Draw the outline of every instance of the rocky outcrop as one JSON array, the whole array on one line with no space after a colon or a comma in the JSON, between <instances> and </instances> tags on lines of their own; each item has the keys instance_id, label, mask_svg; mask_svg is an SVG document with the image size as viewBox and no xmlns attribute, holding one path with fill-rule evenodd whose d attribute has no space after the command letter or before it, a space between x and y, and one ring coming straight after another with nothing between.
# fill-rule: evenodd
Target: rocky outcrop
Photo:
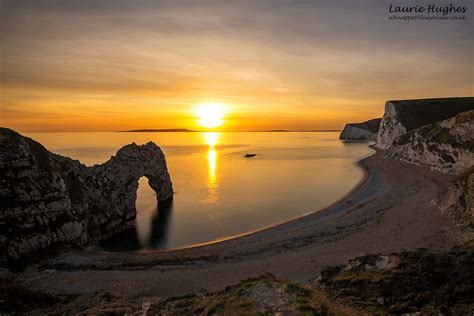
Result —
<instances>
[{"instance_id":1,"label":"rocky outcrop","mask_svg":"<svg viewBox=\"0 0 474 316\"><path fill-rule=\"evenodd\" d=\"M376 118L378 119L374 119L360 123L350 123L346 124L344 128L339 137L342 140L376 140L378 131L380 126L381 118Z\"/></svg>"},{"instance_id":2,"label":"rocky outcrop","mask_svg":"<svg viewBox=\"0 0 474 316\"><path fill-rule=\"evenodd\" d=\"M404 134L419 127L447 119L461 112L474 110L474 97L463 97L461 98L448 98L426 99L412 100L388 101L385 105L385 112L381 122L377 140L377 147L384 149L388 149Z\"/></svg>"},{"instance_id":3,"label":"rocky outcrop","mask_svg":"<svg viewBox=\"0 0 474 316\"><path fill-rule=\"evenodd\" d=\"M463 112L451 118L415 129L400 136L387 151L388 155L394 158L424 166L447 173L460 174L470 167L474 164L474 109L473 111Z\"/></svg>"},{"instance_id":4,"label":"rocky outcrop","mask_svg":"<svg viewBox=\"0 0 474 316\"><path fill-rule=\"evenodd\" d=\"M361 308L370 315L470 315L474 309L472 294L474 290L474 250L472 244L462 245L447 251L430 251L423 249L385 255L368 255L353 259L346 266L327 267L323 269L316 284L331 297L338 299L348 305Z\"/></svg>"},{"instance_id":5,"label":"rocky outcrop","mask_svg":"<svg viewBox=\"0 0 474 316\"><path fill-rule=\"evenodd\" d=\"M438 206L443 214L449 218L461 228L461 230L467 234L466 239L471 240L474 236L474 165L461 175L449 183L436 197L433 202Z\"/></svg>"},{"instance_id":6,"label":"rocky outcrop","mask_svg":"<svg viewBox=\"0 0 474 316\"><path fill-rule=\"evenodd\" d=\"M104 164L88 167L75 160L51 153L38 142L5 128L0 128L0 202L2 206L0 216L0 266L14 267L20 262L24 263L44 255L45 251L74 246L81 247L128 227L135 217L135 203L139 177L146 176L149 180L149 184L156 192L158 201L165 201L172 198L173 193L164 155L160 148L151 142L144 145L129 144L120 149L117 154Z\"/></svg>"}]
</instances>

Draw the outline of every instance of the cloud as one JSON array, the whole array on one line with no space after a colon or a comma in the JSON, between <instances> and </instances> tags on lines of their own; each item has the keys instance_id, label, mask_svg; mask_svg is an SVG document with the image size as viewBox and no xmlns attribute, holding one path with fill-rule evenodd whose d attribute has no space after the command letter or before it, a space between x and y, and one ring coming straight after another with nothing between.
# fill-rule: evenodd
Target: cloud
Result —
<instances>
[{"instance_id":1,"label":"cloud","mask_svg":"<svg viewBox=\"0 0 474 316\"><path fill-rule=\"evenodd\" d=\"M466 21L448 22L394 22L388 20L388 7L386 2L376 0L356 1L285 1L281 0L239 1L170 1L80 0L43 1L4 0L0 18L0 36L3 54L0 81L4 98L19 104L32 106L18 95L36 99L36 110L56 111L67 98L78 100L75 114L93 104L103 107L114 107L119 111L133 108L138 104L158 108L164 113L186 110L191 103L210 98L234 103L236 111L299 112L304 110L309 113L328 112L330 108L359 111L362 107L368 117L378 110L386 99L471 94L473 86L473 16L469 9ZM458 5L470 5L470 1L458 1ZM441 5L449 1L436 1ZM407 3L402 0L393 3Z\"/></svg>"}]
</instances>

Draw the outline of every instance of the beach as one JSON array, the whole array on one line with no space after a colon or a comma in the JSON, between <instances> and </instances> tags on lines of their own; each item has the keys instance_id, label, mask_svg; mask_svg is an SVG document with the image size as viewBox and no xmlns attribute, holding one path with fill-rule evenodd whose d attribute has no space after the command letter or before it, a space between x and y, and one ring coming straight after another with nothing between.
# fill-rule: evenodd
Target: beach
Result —
<instances>
[{"instance_id":1,"label":"beach","mask_svg":"<svg viewBox=\"0 0 474 316\"><path fill-rule=\"evenodd\" d=\"M305 283L312 282L323 268L329 265L345 264L351 258L368 254L397 252L422 248L445 250L462 241L462 237L453 223L443 216L431 202L440 188L451 180L452 176L404 162L384 157L384 151L377 150L373 155L360 161L359 166L367 173L362 182L344 198L328 208L273 227L236 238L197 247L165 251L118 253L89 249L70 252L30 267L19 275L21 283L31 289L54 294L88 295L105 290L112 291L130 299L141 299L158 300L166 297L219 290L242 279L258 275L265 270L282 279Z\"/></svg>"},{"instance_id":2,"label":"beach","mask_svg":"<svg viewBox=\"0 0 474 316\"><path fill-rule=\"evenodd\" d=\"M56 1L2 0L2 54L0 68L0 315L278 315L474 315L474 105L472 8L466 0L453 4L443 1L412 6L378 1L192 1L120 1Z\"/></svg>"}]
</instances>

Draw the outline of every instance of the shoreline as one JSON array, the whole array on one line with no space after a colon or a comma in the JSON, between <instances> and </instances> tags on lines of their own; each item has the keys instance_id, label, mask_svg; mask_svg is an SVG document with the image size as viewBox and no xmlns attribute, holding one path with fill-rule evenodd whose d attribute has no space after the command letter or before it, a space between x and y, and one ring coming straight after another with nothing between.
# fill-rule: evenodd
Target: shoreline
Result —
<instances>
[{"instance_id":1,"label":"shoreline","mask_svg":"<svg viewBox=\"0 0 474 316\"><path fill-rule=\"evenodd\" d=\"M21 282L37 290L58 294L90 294L102 290L112 290L131 297L165 297L217 290L245 278L258 275L262 271L268 271L281 278L299 282L311 282L325 266L345 263L351 258L371 253L388 253L419 248L448 249L459 241L455 226L436 209L430 202L439 189L450 180L451 176L384 157L380 151L376 151L370 156L357 162L365 172L364 180L339 201L324 209L264 230L240 237L202 246L173 250L130 253L113 253L91 249L71 252L44 262L19 275Z\"/></svg>"},{"instance_id":2,"label":"shoreline","mask_svg":"<svg viewBox=\"0 0 474 316\"><path fill-rule=\"evenodd\" d=\"M254 230L207 242L181 247L159 250L140 250L136 252L138 253L169 252L187 249L199 248L220 243L227 241L249 236L267 231L278 227L284 225L290 224L295 221L304 220L306 217L316 213L324 212L347 199L355 192L366 183L369 177L369 172L362 164L363 160L377 153L378 149L375 149L374 144L368 145L368 146L373 152L367 154L357 159L354 163L363 173L363 176L355 186L340 198L326 206L314 211L309 212L295 217Z\"/></svg>"}]
</instances>

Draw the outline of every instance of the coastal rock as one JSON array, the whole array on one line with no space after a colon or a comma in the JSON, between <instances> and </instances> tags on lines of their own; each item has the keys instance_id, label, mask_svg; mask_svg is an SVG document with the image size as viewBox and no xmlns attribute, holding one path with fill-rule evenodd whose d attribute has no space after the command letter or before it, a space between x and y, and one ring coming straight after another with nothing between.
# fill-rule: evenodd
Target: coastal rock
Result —
<instances>
[{"instance_id":1,"label":"coastal rock","mask_svg":"<svg viewBox=\"0 0 474 316\"><path fill-rule=\"evenodd\" d=\"M406 314L437 315L466 315L471 313L474 307L472 299L474 269L474 250L472 244L456 247L446 251L431 251L424 249L395 253L385 256L374 254L367 255L350 260L346 266L332 266L324 268L316 280L315 286L323 291L331 298L337 299L347 305L362 308L367 314L396 315Z\"/></svg>"},{"instance_id":2,"label":"coastal rock","mask_svg":"<svg viewBox=\"0 0 474 316\"><path fill-rule=\"evenodd\" d=\"M473 165L474 159L474 111L460 113L453 117L439 122L427 125L411 131L402 135L395 141L387 152L390 157L427 167L447 173L460 174Z\"/></svg>"},{"instance_id":3,"label":"coastal rock","mask_svg":"<svg viewBox=\"0 0 474 316\"><path fill-rule=\"evenodd\" d=\"M419 127L447 119L461 112L474 110L474 97L463 97L461 98L447 98L427 99L411 100L389 101L385 103L385 112L381 122L377 140L377 147L384 149L388 149L404 134Z\"/></svg>"},{"instance_id":4,"label":"coastal rock","mask_svg":"<svg viewBox=\"0 0 474 316\"><path fill-rule=\"evenodd\" d=\"M152 142L142 145L130 144L119 150L116 155L103 164L88 167L75 160L51 153L38 142L5 128L0 128L0 203L2 207L0 215L0 266L12 267L19 263L33 260L47 251L68 247L81 247L95 241L127 228L135 217L135 203L139 177L147 176L150 186L156 191L159 202L172 198L173 191L164 155L160 148Z\"/></svg>"},{"instance_id":5,"label":"coastal rock","mask_svg":"<svg viewBox=\"0 0 474 316\"><path fill-rule=\"evenodd\" d=\"M471 240L474 236L474 166L472 166L461 175L452 181L440 192L438 194L434 200L434 204L438 206L443 214L449 218L467 234L467 240Z\"/></svg>"},{"instance_id":6,"label":"coastal rock","mask_svg":"<svg viewBox=\"0 0 474 316\"><path fill-rule=\"evenodd\" d=\"M376 140L381 121L381 118L377 118L360 123L350 123L346 124L343 130L340 135L339 139L344 140Z\"/></svg>"}]
</instances>

